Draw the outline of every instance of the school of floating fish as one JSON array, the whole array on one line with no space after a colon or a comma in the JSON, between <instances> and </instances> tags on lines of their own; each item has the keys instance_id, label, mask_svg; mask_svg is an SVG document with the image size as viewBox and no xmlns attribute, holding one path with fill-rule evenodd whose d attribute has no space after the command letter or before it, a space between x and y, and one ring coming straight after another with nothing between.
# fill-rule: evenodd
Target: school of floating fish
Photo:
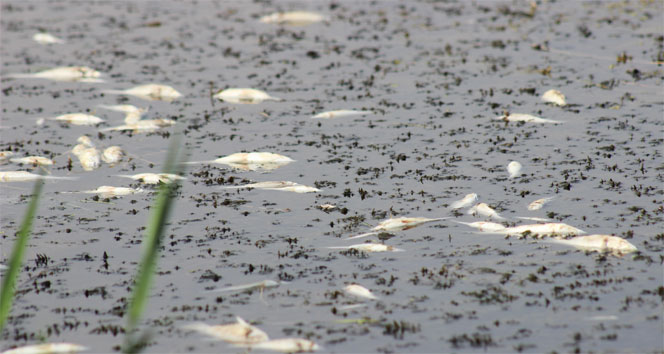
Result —
<instances>
[{"instance_id":1,"label":"school of floating fish","mask_svg":"<svg viewBox=\"0 0 664 354\"><path fill-rule=\"evenodd\" d=\"M567 224L546 222L547 218L519 217L546 223L510 226L488 221L465 222L455 221L485 234L551 236L546 242L574 247L585 251L610 253L620 256L639 250L625 239L609 235L576 236L586 232ZM322 348L310 340L299 338L270 339L266 333L237 316L236 323L212 326L204 323L193 323L183 327L187 330L195 331L240 347L289 353L317 351ZM189 164L201 163L222 164L245 170L271 170L296 161L286 156L269 152L241 152L212 160L189 162ZM98 105L103 109L124 113L124 124L101 129L100 132L117 131L152 131L175 125L175 121L168 119L141 119L149 109L126 105ZM81 136L71 152L78 159L83 170L91 171L100 167L102 161L111 165L119 163L127 153L119 146L110 146L100 152L88 136ZM71 82L103 83L101 72L84 66L58 67L34 73L11 74L7 76L16 79L42 79ZM104 90L105 94L132 96L146 100L170 102L184 96L173 87L159 84L146 84L123 90ZM444 220L450 218L398 217L382 221L369 232L345 238L349 240L389 232L408 230L424 224ZM258 104L267 100L284 101L263 91L249 88L228 88L218 92L212 97L225 102L239 104ZM326 17L317 13L301 11L275 13L261 17L258 21L268 24L300 26L326 21ZM485 203L477 203L479 196L470 192L462 198L451 203L448 207L453 210L469 207L468 214L499 220L507 220ZM237 186L225 186L224 188L250 188L301 193L321 192L320 189L288 181L266 181ZM60 353L87 350L83 346L67 343L52 343L12 349L2 353L8 354L31 353ZM47 157L37 156L13 157L14 151L0 151L0 163L8 162L36 167L54 165L54 161ZM74 179L73 177L36 174L26 171L0 171L0 182L32 181L39 179ZM148 184L169 183L187 178L182 176L162 173L140 173L133 175L115 175ZM104 119L85 113L71 113L48 119L81 126L92 126L104 123ZM144 192L139 188L101 186L93 190L60 193L88 193L110 198ZM401 252L405 250L381 243L363 243L347 246L335 246L326 248L352 250L370 253L377 252ZM563 122L520 113L507 113L494 119L509 122L558 124ZM217 292L261 290L276 287L282 283L266 279L265 281L211 290ZM371 111L342 109L314 114L311 119L327 119L375 114ZM358 284L350 284L343 288L347 294L364 299L379 300L370 290ZM550 89L541 96L542 101L560 106L566 106L565 96L558 90ZM59 44L65 41L47 33L37 33L31 38L41 44ZM531 202L527 207L529 211L540 210L555 197L547 197ZM512 160L507 167L510 179L521 175L522 164ZM334 205L325 204L316 206L325 211L336 209ZM575 236L566 239L562 236Z\"/></svg>"}]
</instances>

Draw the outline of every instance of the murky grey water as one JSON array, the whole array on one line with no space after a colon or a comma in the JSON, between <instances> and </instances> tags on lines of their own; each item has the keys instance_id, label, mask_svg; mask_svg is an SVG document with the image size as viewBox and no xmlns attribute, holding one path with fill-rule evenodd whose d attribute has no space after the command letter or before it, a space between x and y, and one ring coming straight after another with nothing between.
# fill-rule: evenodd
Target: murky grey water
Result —
<instances>
[{"instance_id":1,"label":"murky grey water","mask_svg":"<svg viewBox=\"0 0 664 354\"><path fill-rule=\"evenodd\" d=\"M89 110L108 120L102 127L122 124L122 114L101 110L96 105L124 102L151 109L148 116L175 119L183 126L190 160L205 160L240 151L273 151L298 161L269 173L239 171L211 165L191 166L177 198L143 328L154 332L148 352L232 352L236 349L180 329L189 322L226 323L236 315L256 323L273 338L292 336L311 338L330 352L548 352L553 351L662 352L663 247L662 68L664 41L663 2L541 2L531 18L526 2L439 3L435 2L115 2L98 3L2 1L2 77L1 150L15 150L21 155L55 156L53 175L78 176L78 181L48 181L20 279L13 316L2 336L2 349L45 341L71 341L89 346L93 352L113 352L122 342L123 317L153 193L97 201L91 196L56 192L93 189L101 185L138 185L113 175L160 171L170 135L110 132L98 137L94 127L68 127L49 121L39 128L34 118ZM475 234L467 226L445 221L398 233L386 243L405 249L405 253L358 255L324 248L356 243L341 239L364 231L388 216L452 216L447 204L473 191L516 224L518 216L551 217L589 232L626 236L641 252L621 258L591 254L534 240ZM85 173L78 165L67 171L67 153L81 134L90 134L99 146L121 145L134 157L130 162ZM32 183L3 183L1 190L2 260L6 262ZM6 78L6 74L82 64L109 74L104 85ZM101 94L106 89L121 89L152 82L171 85L186 96L169 104ZM258 24L257 17L279 10L304 9L325 13L332 21L303 28ZM235 105L210 100L210 94L224 87L254 87L286 100L255 105ZM290 180L324 189L320 194L299 194L254 190L225 190L218 187L267 180ZM354 301L337 293L350 281L367 286L382 299L365 308L343 311L338 308ZM211 293L211 289L265 279L288 280L281 287L260 293ZM491 120L506 111L565 121L559 125L507 124ZM319 111L346 108L375 110L375 115L317 122L308 118ZM538 97L551 87L564 91L570 105L566 109L544 104ZM41 46L30 39L40 28L67 40L65 45ZM505 167L512 159L523 163L525 176L508 181ZM549 195L557 198L541 211L528 212L527 203ZM315 206L327 202L348 210L325 213ZM337 322L364 317L378 322L358 324ZM35 262L39 253L48 256L48 266ZM456 215L458 221L475 221L470 215Z\"/></svg>"}]
</instances>

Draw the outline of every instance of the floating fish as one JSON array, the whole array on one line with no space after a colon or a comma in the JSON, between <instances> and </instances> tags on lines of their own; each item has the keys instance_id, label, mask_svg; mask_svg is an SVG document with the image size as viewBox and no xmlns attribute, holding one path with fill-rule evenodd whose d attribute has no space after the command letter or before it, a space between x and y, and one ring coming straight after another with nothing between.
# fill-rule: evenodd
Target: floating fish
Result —
<instances>
[{"instance_id":1,"label":"floating fish","mask_svg":"<svg viewBox=\"0 0 664 354\"><path fill-rule=\"evenodd\" d=\"M522 164L516 161L512 161L507 165L507 170L509 174L509 178L513 178L519 176L522 169Z\"/></svg>"},{"instance_id":2,"label":"floating fish","mask_svg":"<svg viewBox=\"0 0 664 354\"><path fill-rule=\"evenodd\" d=\"M71 151L78 159L84 171L91 171L96 169L101 166L101 156L100 151L93 147L78 149L79 145L78 145Z\"/></svg>"},{"instance_id":3,"label":"floating fish","mask_svg":"<svg viewBox=\"0 0 664 354\"><path fill-rule=\"evenodd\" d=\"M252 188L268 190L288 191L290 192L301 193L320 192L320 189L288 181L267 181L263 182L254 183L240 186L228 186L222 187L227 189L236 188Z\"/></svg>"},{"instance_id":4,"label":"floating fish","mask_svg":"<svg viewBox=\"0 0 664 354\"><path fill-rule=\"evenodd\" d=\"M67 114L58 116L53 118L49 118L49 120L54 120L63 122L75 125L90 126L99 124L105 121L100 118L95 116L82 113L73 113L71 114Z\"/></svg>"},{"instance_id":5,"label":"floating fish","mask_svg":"<svg viewBox=\"0 0 664 354\"><path fill-rule=\"evenodd\" d=\"M134 123L117 126L102 129L98 130L101 132L112 131L123 131L146 132L153 131L164 128L169 127L177 123L176 121L168 119L152 119L148 120L139 120Z\"/></svg>"},{"instance_id":6,"label":"floating fish","mask_svg":"<svg viewBox=\"0 0 664 354\"><path fill-rule=\"evenodd\" d=\"M460 200L453 202L450 206L451 209L457 209L466 207L471 205L477 201L479 196L475 193L470 193Z\"/></svg>"},{"instance_id":7,"label":"floating fish","mask_svg":"<svg viewBox=\"0 0 664 354\"><path fill-rule=\"evenodd\" d=\"M235 346L246 347L252 349L268 350L286 353L295 353L312 352L321 349L316 343L305 339L297 338L286 338L282 339L271 340L253 344L243 343L235 344Z\"/></svg>"},{"instance_id":8,"label":"floating fish","mask_svg":"<svg viewBox=\"0 0 664 354\"><path fill-rule=\"evenodd\" d=\"M58 44L65 43L65 41L52 35L48 33L37 33L33 35L32 39L40 44Z\"/></svg>"},{"instance_id":9,"label":"floating fish","mask_svg":"<svg viewBox=\"0 0 664 354\"><path fill-rule=\"evenodd\" d=\"M122 160L125 154L124 150L121 147L117 146L112 146L105 149L102 154L101 157L104 162L109 164L113 164L117 163Z\"/></svg>"},{"instance_id":10,"label":"floating fish","mask_svg":"<svg viewBox=\"0 0 664 354\"><path fill-rule=\"evenodd\" d=\"M564 122L559 121L542 118L534 116L527 114L514 113L510 114L501 116L495 118L495 120L500 120L512 122L520 122L543 123L551 123L555 124Z\"/></svg>"},{"instance_id":11,"label":"floating fish","mask_svg":"<svg viewBox=\"0 0 664 354\"><path fill-rule=\"evenodd\" d=\"M8 350L1 353L2 354L44 354L67 353L73 353L88 350L88 348L84 346L76 344L70 343L46 343L48 344L30 345Z\"/></svg>"},{"instance_id":12,"label":"floating fish","mask_svg":"<svg viewBox=\"0 0 664 354\"><path fill-rule=\"evenodd\" d=\"M247 291L260 290L277 287L283 282L279 282L271 280L264 280L259 282L241 285L233 286L222 288L212 290L212 292L217 292L238 291Z\"/></svg>"},{"instance_id":13,"label":"floating fish","mask_svg":"<svg viewBox=\"0 0 664 354\"><path fill-rule=\"evenodd\" d=\"M329 249L354 249L359 251L368 252L402 252L405 250L382 244L366 243L359 244L348 246L344 246L326 247Z\"/></svg>"},{"instance_id":14,"label":"floating fish","mask_svg":"<svg viewBox=\"0 0 664 354\"><path fill-rule=\"evenodd\" d=\"M527 208L532 211L541 209L545 205L554 199L556 198L554 197L548 197L546 198L542 198L534 201L529 204Z\"/></svg>"},{"instance_id":15,"label":"floating fish","mask_svg":"<svg viewBox=\"0 0 664 354\"><path fill-rule=\"evenodd\" d=\"M478 231L486 232L489 231L500 231L505 229L506 227L503 225L498 223L488 222L474 222L470 223L457 221L454 221L454 222L462 224L478 229Z\"/></svg>"},{"instance_id":16,"label":"floating fish","mask_svg":"<svg viewBox=\"0 0 664 354\"><path fill-rule=\"evenodd\" d=\"M98 78L102 75L99 71L86 67L78 66L80 67L58 67L36 73L32 73L10 74L9 77L14 78L27 78L48 79L56 81L83 82L90 83L95 83L104 82L104 80Z\"/></svg>"},{"instance_id":17,"label":"floating fish","mask_svg":"<svg viewBox=\"0 0 664 354\"><path fill-rule=\"evenodd\" d=\"M564 93L563 95L559 90L551 89L547 91L541 96L542 101L555 104L559 106L564 106L566 105L566 101Z\"/></svg>"},{"instance_id":18,"label":"floating fish","mask_svg":"<svg viewBox=\"0 0 664 354\"><path fill-rule=\"evenodd\" d=\"M397 218L392 218L382 221L378 225L371 229L371 232L353 236L346 239L353 239L365 237L377 234L381 232L388 231L398 231L407 230L421 225L427 223L441 220L450 219L448 218L438 218L410 217L401 217Z\"/></svg>"},{"instance_id":19,"label":"floating fish","mask_svg":"<svg viewBox=\"0 0 664 354\"><path fill-rule=\"evenodd\" d=\"M40 179L66 180L75 180L77 177L67 177L47 176L43 176L38 174L34 174L26 171L0 171L0 182L11 182L32 181Z\"/></svg>"},{"instance_id":20,"label":"floating fish","mask_svg":"<svg viewBox=\"0 0 664 354\"><path fill-rule=\"evenodd\" d=\"M318 208L324 211L329 211L333 210L337 208L337 206L330 204L322 204L317 206Z\"/></svg>"},{"instance_id":21,"label":"floating fish","mask_svg":"<svg viewBox=\"0 0 664 354\"><path fill-rule=\"evenodd\" d=\"M479 203L474 206L468 210L468 214L474 215L474 216L478 214L480 215L499 220L505 220L505 218L500 216L498 213L487 204L485 203Z\"/></svg>"},{"instance_id":22,"label":"floating fish","mask_svg":"<svg viewBox=\"0 0 664 354\"><path fill-rule=\"evenodd\" d=\"M141 174L129 175L115 175L118 177L130 178L138 181L145 184L149 184L170 183L176 180L184 180L187 178L177 175L173 174L161 173L139 173Z\"/></svg>"},{"instance_id":23,"label":"floating fish","mask_svg":"<svg viewBox=\"0 0 664 354\"><path fill-rule=\"evenodd\" d=\"M147 100L172 101L183 96L180 93L172 87L166 85L154 84L146 84L123 90L107 90L102 92L109 94L129 95Z\"/></svg>"},{"instance_id":24,"label":"floating fish","mask_svg":"<svg viewBox=\"0 0 664 354\"><path fill-rule=\"evenodd\" d=\"M73 192L59 192L62 193L78 193L93 194L97 194L104 198L109 198L134 194L144 192L144 189L138 189L123 187L101 186L94 190L90 190Z\"/></svg>"},{"instance_id":25,"label":"floating fish","mask_svg":"<svg viewBox=\"0 0 664 354\"><path fill-rule=\"evenodd\" d=\"M124 120L125 124L134 124L138 122L141 118L149 109L141 108L131 105L98 105L98 107L114 111L121 112L125 113L125 117Z\"/></svg>"},{"instance_id":26,"label":"floating fish","mask_svg":"<svg viewBox=\"0 0 664 354\"><path fill-rule=\"evenodd\" d=\"M326 18L322 15L318 13L305 11L293 11L291 12L281 12L275 13L261 17L259 21L263 23L270 24L290 25L295 26L302 26L324 21Z\"/></svg>"},{"instance_id":27,"label":"floating fish","mask_svg":"<svg viewBox=\"0 0 664 354\"><path fill-rule=\"evenodd\" d=\"M626 240L616 236L596 234L597 235L579 236L570 239L554 238L547 240L547 242L556 243L575 247L582 250L589 251L594 251L602 253L606 252L618 255L626 254L638 251L637 247Z\"/></svg>"},{"instance_id":28,"label":"floating fish","mask_svg":"<svg viewBox=\"0 0 664 354\"><path fill-rule=\"evenodd\" d=\"M533 224L516 226L494 231L487 231L487 233L494 233L510 235L522 234L528 232L532 234L541 236L562 235L573 235L584 234L585 232L579 229L563 223L546 223L542 224Z\"/></svg>"},{"instance_id":29,"label":"floating fish","mask_svg":"<svg viewBox=\"0 0 664 354\"><path fill-rule=\"evenodd\" d=\"M0 151L0 163L4 163L8 161L9 158L15 154L13 151Z\"/></svg>"},{"instance_id":30,"label":"floating fish","mask_svg":"<svg viewBox=\"0 0 664 354\"><path fill-rule=\"evenodd\" d=\"M371 291L364 287L360 285L356 284L350 284L344 288L344 291L349 294L355 296L373 300L377 300L378 299Z\"/></svg>"},{"instance_id":31,"label":"floating fish","mask_svg":"<svg viewBox=\"0 0 664 354\"><path fill-rule=\"evenodd\" d=\"M187 164L211 163L224 164L241 169L250 170L262 169L271 170L296 161L288 157L279 154L267 152L252 152L248 153L236 153L220 158L213 160L203 161L187 162Z\"/></svg>"},{"instance_id":32,"label":"floating fish","mask_svg":"<svg viewBox=\"0 0 664 354\"><path fill-rule=\"evenodd\" d=\"M10 161L14 163L23 164L36 165L34 166L41 165L39 166L49 165L53 165L54 161L48 158L40 156L26 156L28 157L18 158L11 158Z\"/></svg>"},{"instance_id":33,"label":"floating fish","mask_svg":"<svg viewBox=\"0 0 664 354\"><path fill-rule=\"evenodd\" d=\"M317 114L312 117L312 119L329 119L349 116L364 115L373 114L373 112L369 111L346 110L337 110L333 111L328 111Z\"/></svg>"},{"instance_id":34,"label":"floating fish","mask_svg":"<svg viewBox=\"0 0 664 354\"><path fill-rule=\"evenodd\" d=\"M226 342L235 343L241 343L248 344L264 342L269 340L268 335L257 327L253 326L245 321L241 317L236 317L236 323L231 324L210 326L204 323L194 323L186 325L183 328L196 331Z\"/></svg>"},{"instance_id":35,"label":"floating fish","mask_svg":"<svg viewBox=\"0 0 664 354\"><path fill-rule=\"evenodd\" d=\"M263 91L247 88L230 88L221 91L214 95L213 97L223 101L231 103L250 104L257 104L267 100L282 101L282 99L270 96L270 95Z\"/></svg>"}]
</instances>

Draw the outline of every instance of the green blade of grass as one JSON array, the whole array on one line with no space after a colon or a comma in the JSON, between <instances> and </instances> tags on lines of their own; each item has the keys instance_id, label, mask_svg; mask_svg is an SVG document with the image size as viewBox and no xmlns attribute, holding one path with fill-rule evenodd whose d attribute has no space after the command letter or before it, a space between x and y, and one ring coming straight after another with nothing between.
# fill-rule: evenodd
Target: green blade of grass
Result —
<instances>
[{"instance_id":1,"label":"green blade of grass","mask_svg":"<svg viewBox=\"0 0 664 354\"><path fill-rule=\"evenodd\" d=\"M125 344L122 350L126 353L135 353L144 347L148 339L147 335L140 336L138 340L133 340L133 332L137 326L146 304L149 294L161 242L167 221L173 202L173 195L179 184L177 180L161 185L146 230L144 238L142 255L128 311ZM183 164L178 162L178 156L181 134L174 134L169 149L163 173L179 174L182 170Z\"/></svg>"},{"instance_id":2,"label":"green blade of grass","mask_svg":"<svg viewBox=\"0 0 664 354\"><path fill-rule=\"evenodd\" d=\"M41 192L44 180L40 179L35 182L32 196L15 242L7 269L2 280L2 287L0 290L0 333L3 330L10 312L14 300L16 279L20 270L24 253L31 231L32 225L38 206L38 202Z\"/></svg>"}]
</instances>

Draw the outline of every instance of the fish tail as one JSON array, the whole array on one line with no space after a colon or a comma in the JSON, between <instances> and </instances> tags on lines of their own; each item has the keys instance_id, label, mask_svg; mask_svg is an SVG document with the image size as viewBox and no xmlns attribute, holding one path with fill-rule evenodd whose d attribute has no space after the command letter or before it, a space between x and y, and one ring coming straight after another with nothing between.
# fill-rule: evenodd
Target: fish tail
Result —
<instances>
[{"instance_id":1,"label":"fish tail","mask_svg":"<svg viewBox=\"0 0 664 354\"><path fill-rule=\"evenodd\" d=\"M42 178L46 179L61 180L76 180L79 178L77 177L57 176L43 176Z\"/></svg>"},{"instance_id":2,"label":"fish tail","mask_svg":"<svg viewBox=\"0 0 664 354\"><path fill-rule=\"evenodd\" d=\"M11 73L13 74L9 74L5 77L10 78L35 78L35 74L27 73Z\"/></svg>"},{"instance_id":3,"label":"fish tail","mask_svg":"<svg viewBox=\"0 0 664 354\"><path fill-rule=\"evenodd\" d=\"M350 238L346 238L346 240L357 239L357 238L361 238L373 235L378 234L378 232L367 232L369 233L365 233L349 237Z\"/></svg>"}]
</instances>

